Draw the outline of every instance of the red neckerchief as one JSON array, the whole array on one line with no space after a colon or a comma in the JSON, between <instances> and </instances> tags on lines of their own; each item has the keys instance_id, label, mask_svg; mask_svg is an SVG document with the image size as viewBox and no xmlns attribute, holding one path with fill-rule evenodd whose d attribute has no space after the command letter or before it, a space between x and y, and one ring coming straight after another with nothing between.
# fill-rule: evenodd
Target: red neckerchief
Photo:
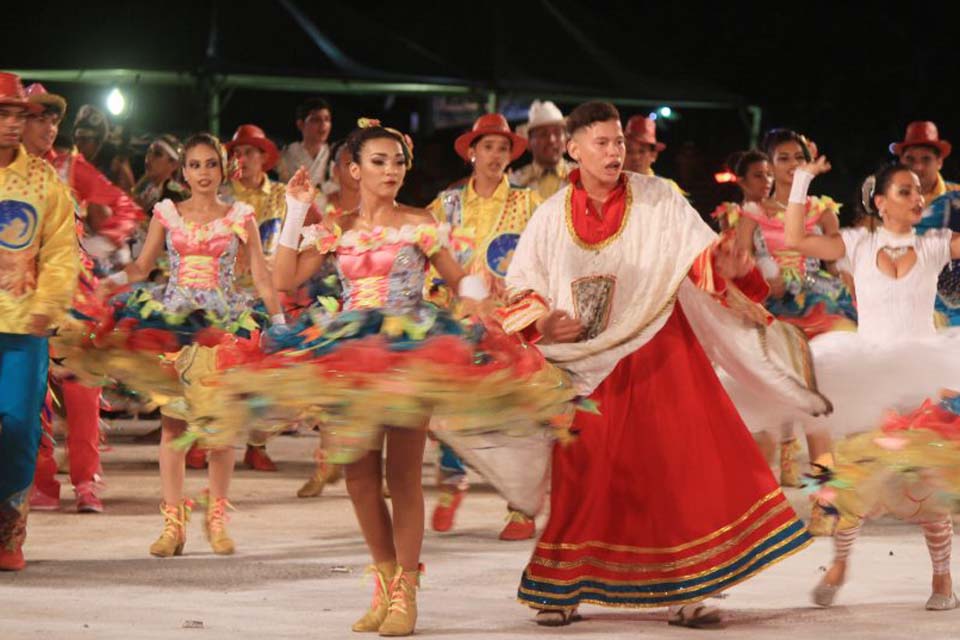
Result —
<instances>
[{"instance_id":1,"label":"red neckerchief","mask_svg":"<svg viewBox=\"0 0 960 640\"><path fill-rule=\"evenodd\" d=\"M619 231L626 212L627 177L622 172L614 190L608 195L599 212L591 201L580 180L580 169L576 169L569 174L569 181L572 186L572 221L574 229L580 239L587 244L595 244L607 239Z\"/></svg>"}]
</instances>

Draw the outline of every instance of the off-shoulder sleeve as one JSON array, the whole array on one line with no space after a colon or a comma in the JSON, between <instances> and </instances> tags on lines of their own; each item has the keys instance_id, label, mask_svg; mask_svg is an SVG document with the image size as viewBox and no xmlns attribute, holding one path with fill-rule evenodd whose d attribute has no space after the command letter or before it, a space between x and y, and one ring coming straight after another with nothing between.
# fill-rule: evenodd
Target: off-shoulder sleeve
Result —
<instances>
[{"instance_id":1,"label":"off-shoulder sleeve","mask_svg":"<svg viewBox=\"0 0 960 640\"><path fill-rule=\"evenodd\" d=\"M830 213L839 216L841 205L831 198L827 196L810 196L807 201L806 216L807 220L811 219L818 221L825 214Z\"/></svg>"},{"instance_id":2,"label":"off-shoulder sleeve","mask_svg":"<svg viewBox=\"0 0 960 640\"><path fill-rule=\"evenodd\" d=\"M316 249L318 253L323 254L329 253L335 251L339 245L342 232L341 228L335 224L332 225L332 230L322 223L317 223L306 227L301 231L302 238L300 249L301 252L311 248Z\"/></svg>"},{"instance_id":3,"label":"off-shoulder sleeve","mask_svg":"<svg viewBox=\"0 0 960 640\"><path fill-rule=\"evenodd\" d=\"M432 257L442 249L450 246L451 242L450 224L444 223L442 224L421 224L416 226L414 230L414 242L427 257Z\"/></svg>"},{"instance_id":4,"label":"off-shoulder sleeve","mask_svg":"<svg viewBox=\"0 0 960 640\"><path fill-rule=\"evenodd\" d=\"M177 210L175 205L171 199L164 199L154 206L152 215L159 220L159 221L166 229L171 230L179 228L183 226L183 221Z\"/></svg>"},{"instance_id":5,"label":"off-shoulder sleeve","mask_svg":"<svg viewBox=\"0 0 960 640\"><path fill-rule=\"evenodd\" d=\"M225 218L226 224L230 231L235 234L239 238L241 242L246 243L248 239L248 225L250 221L256 222L256 215L255 211L251 206L244 203L236 203L230 210Z\"/></svg>"}]
</instances>

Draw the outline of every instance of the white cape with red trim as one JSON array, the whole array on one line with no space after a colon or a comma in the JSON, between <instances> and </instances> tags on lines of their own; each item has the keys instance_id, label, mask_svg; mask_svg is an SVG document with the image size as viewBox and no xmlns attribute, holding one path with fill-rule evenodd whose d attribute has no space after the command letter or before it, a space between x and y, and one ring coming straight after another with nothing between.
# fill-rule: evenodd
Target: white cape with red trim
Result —
<instances>
[{"instance_id":1,"label":"white cape with red trim","mask_svg":"<svg viewBox=\"0 0 960 640\"><path fill-rule=\"evenodd\" d=\"M773 395L789 406L814 415L830 411L830 402L817 392L806 343L801 334L784 324L761 326L719 303L713 296L697 288L687 276L696 258L716 241L716 235L682 196L660 178L628 173L627 212L620 232L595 246L584 245L573 231L571 205L572 185L558 192L536 210L520 240L507 273L506 284L512 296L532 290L546 300L551 309L560 309L581 320L588 328L587 338L575 343L544 345L539 347L548 360L568 372L581 395L588 395L610 374L622 358L642 347L664 326L678 300L709 358L757 394Z\"/></svg>"}]
</instances>

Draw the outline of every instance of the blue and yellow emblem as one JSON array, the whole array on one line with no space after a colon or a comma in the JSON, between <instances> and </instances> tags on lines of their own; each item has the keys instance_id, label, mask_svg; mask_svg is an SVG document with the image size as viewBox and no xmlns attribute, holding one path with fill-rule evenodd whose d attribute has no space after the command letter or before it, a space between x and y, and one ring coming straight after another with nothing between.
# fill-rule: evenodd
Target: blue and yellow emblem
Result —
<instances>
[{"instance_id":1,"label":"blue and yellow emblem","mask_svg":"<svg viewBox=\"0 0 960 640\"><path fill-rule=\"evenodd\" d=\"M38 223L38 217L36 209L29 203L16 200L2 200L0 204L0 248L14 251L18 251L29 247L32 243L36 234Z\"/></svg>"},{"instance_id":2,"label":"blue and yellow emblem","mask_svg":"<svg viewBox=\"0 0 960 640\"><path fill-rule=\"evenodd\" d=\"M520 238L520 233L507 233L498 234L489 242L486 252L486 263L489 270L499 277L505 278L515 250Z\"/></svg>"}]
</instances>

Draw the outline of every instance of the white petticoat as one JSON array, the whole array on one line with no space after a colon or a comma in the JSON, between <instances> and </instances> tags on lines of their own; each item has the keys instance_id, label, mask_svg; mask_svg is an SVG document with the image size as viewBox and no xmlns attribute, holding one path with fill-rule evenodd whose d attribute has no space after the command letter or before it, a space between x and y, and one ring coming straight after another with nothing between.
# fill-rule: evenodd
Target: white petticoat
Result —
<instances>
[{"instance_id":1,"label":"white petticoat","mask_svg":"<svg viewBox=\"0 0 960 640\"><path fill-rule=\"evenodd\" d=\"M854 332L835 331L820 335L810 341L818 390L832 402L834 410L829 416L811 417L752 392L721 371L720 378L749 429L753 432L778 429L790 421L799 421L807 432L828 432L839 436L866 431L877 427L889 410L901 412L913 410L927 398L936 397L942 388L960 389L960 327L940 331L928 337L903 337L895 343L885 344L865 340Z\"/></svg>"}]
</instances>

